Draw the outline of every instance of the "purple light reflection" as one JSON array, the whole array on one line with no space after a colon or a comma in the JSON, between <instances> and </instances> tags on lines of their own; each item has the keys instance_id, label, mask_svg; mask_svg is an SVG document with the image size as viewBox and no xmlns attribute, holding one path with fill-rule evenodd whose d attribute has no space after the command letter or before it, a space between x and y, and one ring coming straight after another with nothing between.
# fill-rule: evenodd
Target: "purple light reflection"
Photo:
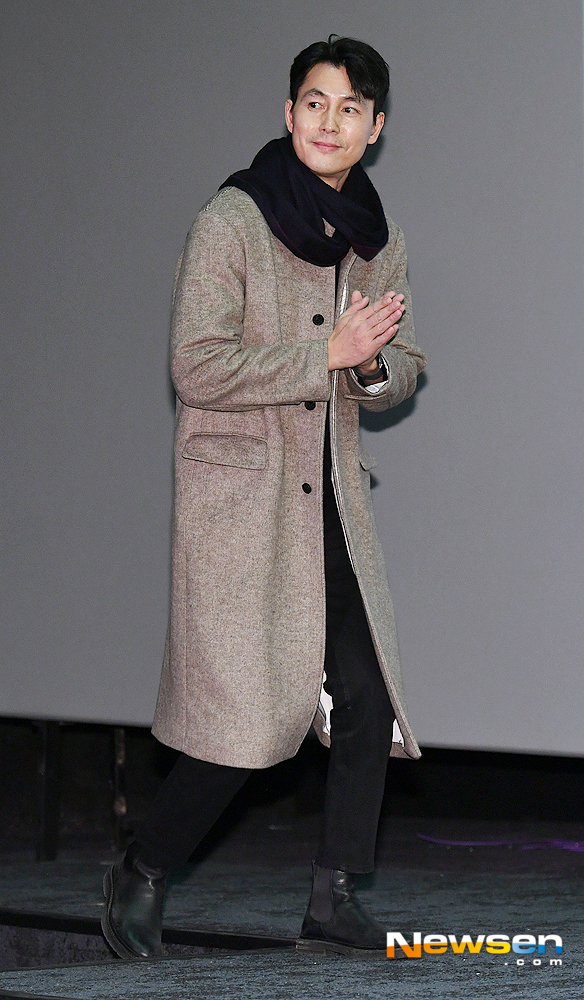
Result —
<instances>
[{"instance_id":1,"label":"purple light reflection","mask_svg":"<svg viewBox=\"0 0 584 1000\"><path fill-rule=\"evenodd\" d=\"M464 841L439 838L417 833L418 838L427 842L454 847L499 847L503 846L516 847L527 850L540 849L557 849L578 852L584 852L584 841L573 841L549 838L542 838L535 841L523 842L519 840Z\"/></svg>"}]
</instances>

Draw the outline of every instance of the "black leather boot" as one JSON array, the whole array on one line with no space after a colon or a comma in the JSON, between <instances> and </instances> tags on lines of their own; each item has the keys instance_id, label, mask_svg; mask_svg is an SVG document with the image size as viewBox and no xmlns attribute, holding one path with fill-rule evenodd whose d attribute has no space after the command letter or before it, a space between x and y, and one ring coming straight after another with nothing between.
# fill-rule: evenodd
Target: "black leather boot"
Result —
<instances>
[{"instance_id":1,"label":"black leather boot","mask_svg":"<svg viewBox=\"0 0 584 1000\"><path fill-rule=\"evenodd\" d=\"M376 920L366 912L354 893L351 875L345 871L321 868L313 861L313 884L311 897L296 946L297 950L309 952L331 952L350 955L367 955L386 958L386 929Z\"/></svg>"},{"instance_id":2,"label":"black leather boot","mask_svg":"<svg viewBox=\"0 0 584 1000\"><path fill-rule=\"evenodd\" d=\"M132 844L123 859L107 871L104 877L103 888L106 901L101 923L105 938L116 954L123 958L150 959L161 955L162 912L165 889L165 870L149 867L140 858L138 845Z\"/></svg>"}]
</instances>

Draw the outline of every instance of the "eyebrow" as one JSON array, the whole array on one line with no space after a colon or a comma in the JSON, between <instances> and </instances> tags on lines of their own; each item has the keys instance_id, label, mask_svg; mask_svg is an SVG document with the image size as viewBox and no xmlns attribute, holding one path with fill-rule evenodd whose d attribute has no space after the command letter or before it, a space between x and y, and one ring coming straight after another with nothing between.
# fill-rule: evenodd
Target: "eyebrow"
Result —
<instances>
[{"instance_id":1,"label":"eyebrow","mask_svg":"<svg viewBox=\"0 0 584 1000\"><path fill-rule=\"evenodd\" d=\"M309 96L325 97L330 96L316 88L312 88L303 94L301 98L311 97ZM348 95L340 95L340 100L347 100L352 101L356 103L363 103L363 99L358 95L353 93Z\"/></svg>"}]
</instances>

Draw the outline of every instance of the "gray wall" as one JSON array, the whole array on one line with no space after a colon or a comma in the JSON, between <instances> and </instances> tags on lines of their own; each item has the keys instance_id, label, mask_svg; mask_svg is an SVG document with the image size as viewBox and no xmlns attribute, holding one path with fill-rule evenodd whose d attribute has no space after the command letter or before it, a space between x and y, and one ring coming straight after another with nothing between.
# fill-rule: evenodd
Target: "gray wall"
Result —
<instances>
[{"instance_id":1,"label":"gray wall","mask_svg":"<svg viewBox=\"0 0 584 1000\"><path fill-rule=\"evenodd\" d=\"M248 164L257 148L282 130L288 65L298 49L333 30L369 40L385 54L392 68L392 101L382 149L369 169L384 202L406 233L419 339L430 355L428 378L412 404L390 418L367 418L364 434L379 461L375 501L396 604L407 690L415 731L424 744L578 753L584 750L582 485L584 460L581 377L583 362L582 8L579 0L367 0L354 7L332 0L324 12L306 3L205 5L185 0L5 0L1 8L4 229L0 332L5 346L1 395L5 483L0 507L4 529L0 713L147 724L153 711L167 615L172 406L166 366L169 299L174 263L195 211L233 169Z\"/></svg>"}]
</instances>

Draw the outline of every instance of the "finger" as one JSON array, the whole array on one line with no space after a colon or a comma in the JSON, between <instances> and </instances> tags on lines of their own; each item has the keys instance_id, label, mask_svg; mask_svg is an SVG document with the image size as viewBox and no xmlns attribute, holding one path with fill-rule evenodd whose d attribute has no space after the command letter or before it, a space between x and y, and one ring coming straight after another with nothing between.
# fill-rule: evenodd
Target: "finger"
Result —
<instances>
[{"instance_id":1,"label":"finger","mask_svg":"<svg viewBox=\"0 0 584 1000\"><path fill-rule=\"evenodd\" d=\"M374 330L378 327L387 327L399 322L403 314L403 308L400 303L396 309L394 302L377 309L371 308L367 312L367 316L363 315L363 320L367 322L367 325L370 330Z\"/></svg>"},{"instance_id":2,"label":"finger","mask_svg":"<svg viewBox=\"0 0 584 1000\"><path fill-rule=\"evenodd\" d=\"M348 319L358 313L360 313L368 307L369 299L367 296L362 296L361 293L353 293L352 298L351 305L342 313L340 318L344 317Z\"/></svg>"},{"instance_id":3,"label":"finger","mask_svg":"<svg viewBox=\"0 0 584 1000\"><path fill-rule=\"evenodd\" d=\"M354 310L352 311L357 311L364 308L368 306L369 300L369 296L364 296L358 291L352 292L351 301L351 305L347 311Z\"/></svg>"},{"instance_id":4,"label":"finger","mask_svg":"<svg viewBox=\"0 0 584 1000\"><path fill-rule=\"evenodd\" d=\"M386 343L395 336L399 328L399 319L402 317L398 314L397 316L392 313L390 316L370 327L368 331L368 336L369 342L373 348L378 347Z\"/></svg>"},{"instance_id":5,"label":"finger","mask_svg":"<svg viewBox=\"0 0 584 1000\"><path fill-rule=\"evenodd\" d=\"M383 298L372 304L372 309L378 311L384 309L391 305L394 309L404 309L403 304L404 298L403 294L397 295L392 292L386 294Z\"/></svg>"},{"instance_id":6,"label":"finger","mask_svg":"<svg viewBox=\"0 0 584 1000\"><path fill-rule=\"evenodd\" d=\"M399 327L398 323L393 325L373 337L371 343L377 350L389 342L397 334Z\"/></svg>"},{"instance_id":7,"label":"finger","mask_svg":"<svg viewBox=\"0 0 584 1000\"><path fill-rule=\"evenodd\" d=\"M375 321L375 323L391 314L392 308L396 313L396 318L399 319L404 310L403 304L404 298L403 294L396 295L395 291L390 291L381 298L370 305L360 314L360 320L364 322L375 316L379 317ZM361 299L362 304L369 299ZM401 311L398 316L399 309Z\"/></svg>"},{"instance_id":8,"label":"finger","mask_svg":"<svg viewBox=\"0 0 584 1000\"><path fill-rule=\"evenodd\" d=\"M405 308L402 302L393 300L386 309L377 313L377 316L384 319L387 318L391 324L399 322L405 312Z\"/></svg>"}]
</instances>

